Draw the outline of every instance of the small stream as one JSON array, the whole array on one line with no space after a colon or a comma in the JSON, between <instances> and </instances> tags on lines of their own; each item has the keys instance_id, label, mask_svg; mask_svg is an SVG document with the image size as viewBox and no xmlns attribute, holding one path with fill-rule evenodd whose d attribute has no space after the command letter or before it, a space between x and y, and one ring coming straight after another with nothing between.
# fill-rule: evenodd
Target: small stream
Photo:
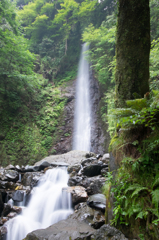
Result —
<instances>
[{"instance_id":1,"label":"small stream","mask_svg":"<svg viewBox=\"0 0 159 240\"><path fill-rule=\"evenodd\" d=\"M21 215L19 215L6 223L6 226L8 230L7 236L7 240L21 240L26 237L28 233L34 230L47 227L59 221L67 218L73 211L71 207L71 195L65 191L62 191L63 188L68 186L67 185L69 175L67 173L67 169L55 168L57 169L53 169L47 170L45 174L41 178L37 186L33 188L31 195L32 195L29 203L27 207L24 207Z\"/></svg>"}]
</instances>

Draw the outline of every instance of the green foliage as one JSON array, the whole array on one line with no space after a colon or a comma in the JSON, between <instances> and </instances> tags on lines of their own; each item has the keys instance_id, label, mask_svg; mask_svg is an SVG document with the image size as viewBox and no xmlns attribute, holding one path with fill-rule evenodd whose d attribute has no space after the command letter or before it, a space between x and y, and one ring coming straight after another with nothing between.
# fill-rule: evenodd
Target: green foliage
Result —
<instances>
[{"instance_id":1,"label":"green foliage","mask_svg":"<svg viewBox=\"0 0 159 240\"><path fill-rule=\"evenodd\" d=\"M115 42L116 22L115 17L116 16L112 15L108 17L107 17L106 21L104 21L100 27L100 28L96 29L93 25L94 24L90 24L88 28L86 28L82 36L83 36L83 41L88 42L92 45L89 51L89 56L92 63L93 68L94 68L97 75L97 77L100 83L103 84L107 83L108 87L110 83L113 79L112 79L114 64L115 64L114 60L115 48Z\"/></svg>"}]
</instances>

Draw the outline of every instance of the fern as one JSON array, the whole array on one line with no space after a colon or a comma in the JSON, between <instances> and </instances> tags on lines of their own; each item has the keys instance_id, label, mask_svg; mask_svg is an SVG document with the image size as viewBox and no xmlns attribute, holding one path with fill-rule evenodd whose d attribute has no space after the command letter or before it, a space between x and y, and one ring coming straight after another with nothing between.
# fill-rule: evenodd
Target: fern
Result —
<instances>
[{"instance_id":1,"label":"fern","mask_svg":"<svg viewBox=\"0 0 159 240\"><path fill-rule=\"evenodd\" d=\"M139 194L139 192L144 191L148 191L148 188L146 187L139 187L132 193L131 197L133 198L134 196Z\"/></svg>"},{"instance_id":2,"label":"fern","mask_svg":"<svg viewBox=\"0 0 159 240\"><path fill-rule=\"evenodd\" d=\"M157 188L158 186L159 188L159 177L157 178L156 178L153 184L153 189Z\"/></svg>"},{"instance_id":3,"label":"fern","mask_svg":"<svg viewBox=\"0 0 159 240\"><path fill-rule=\"evenodd\" d=\"M159 201L159 189L157 189L151 192L152 198L152 202L155 206L155 207L157 210L158 213Z\"/></svg>"}]
</instances>

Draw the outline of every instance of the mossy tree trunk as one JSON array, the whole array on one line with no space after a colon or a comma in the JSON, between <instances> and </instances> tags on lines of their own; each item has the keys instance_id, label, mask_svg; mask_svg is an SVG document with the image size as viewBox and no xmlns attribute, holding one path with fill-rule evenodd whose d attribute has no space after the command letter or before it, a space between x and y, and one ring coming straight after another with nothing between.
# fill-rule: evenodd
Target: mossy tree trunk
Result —
<instances>
[{"instance_id":1,"label":"mossy tree trunk","mask_svg":"<svg viewBox=\"0 0 159 240\"><path fill-rule=\"evenodd\" d=\"M117 62L116 69L116 107L125 107L125 100L132 99L138 97L144 97L144 94L149 91L149 63L150 41L150 17L149 0L119 0L119 6L118 19L117 32L116 55Z\"/></svg>"}]
</instances>

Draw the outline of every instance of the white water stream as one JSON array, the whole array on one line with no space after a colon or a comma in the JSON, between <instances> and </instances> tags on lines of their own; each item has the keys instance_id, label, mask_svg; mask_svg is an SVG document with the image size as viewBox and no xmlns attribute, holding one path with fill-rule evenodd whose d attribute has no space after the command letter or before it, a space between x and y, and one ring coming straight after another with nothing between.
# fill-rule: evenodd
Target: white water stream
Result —
<instances>
[{"instance_id":1,"label":"white water stream","mask_svg":"<svg viewBox=\"0 0 159 240\"><path fill-rule=\"evenodd\" d=\"M86 54L85 53L89 48L89 47L86 43L82 45L82 50L79 64L77 80L76 88L76 92L75 113L74 128L73 145L73 149L76 150L81 150L90 151L90 146L91 146L90 142L91 134L91 113L90 96L89 75L89 64L87 60L85 58Z\"/></svg>"},{"instance_id":2,"label":"white water stream","mask_svg":"<svg viewBox=\"0 0 159 240\"><path fill-rule=\"evenodd\" d=\"M34 230L47 227L63 219L66 219L73 211L71 207L71 195L65 191L62 191L62 188L67 187L68 177L67 170L65 169L55 168L57 169L52 169L47 171L44 175L39 181L38 186L33 188L32 193L31 199L28 206L24 208L21 215L19 215L6 223L8 231L7 236L7 240L21 240L26 237L28 233Z\"/></svg>"}]
</instances>

